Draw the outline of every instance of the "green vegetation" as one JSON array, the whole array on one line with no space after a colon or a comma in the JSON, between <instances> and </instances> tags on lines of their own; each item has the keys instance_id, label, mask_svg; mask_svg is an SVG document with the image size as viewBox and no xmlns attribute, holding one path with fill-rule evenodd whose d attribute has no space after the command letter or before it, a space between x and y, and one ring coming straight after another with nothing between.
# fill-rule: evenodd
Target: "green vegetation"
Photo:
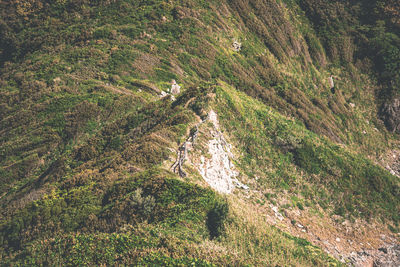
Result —
<instances>
[{"instance_id":1,"label":"green vegetation","mask_svg":"<svg viewBox=\"0 0 400 267\"><path fill-rule=\"evenodd\" d=\"M365 71L369 66L365 65L373 64L372 68L380 81L384 88L380 93L383 100L389 99L398 96L399 78L398 74L400 54L399 48L400 34L400 24L398 18L397 4L392 0L357 1L357 3L341 3L337 1L324 2L312 0L307 0L300 3L307 15L314 24L320 38L322 39L333 62L339 63L343 65L358 61L358 67Z\"/></svg>"},{"instance_id":2,"label":"green vegetation","mask_svg":"<svg viewBox=\"0 0 400 267\"><path fill-rule=\"evenodd\" d=\"M279 197L285 196L289 201L280 208L296 207L303 212L319 208L328 214L335 214L344 218L374 221L395 231L399 230L399 179L376 164L383 155L395 147L398 136L388 132L377 115L382 104L398 95L400 51L399 26L394 0L345 3L341 1L274 1L235 0L231 1L178 0L162 1L17 0L0 2L0 261L6 265L75 265L251 266L340 266L340 263L306 240L292 236L272 226L253 205L267 207L267 202L276 205ZM240 179L262 194L260 198L244 201L239 195L221 196L199 182L196 168L188 168L188 177L182 178L170 171L167 165L175 158L177 149L200 118L205 119L211 107L217 111L223 133L232 141L237 155L235 165L241 171ZM183 87L174 102L170 97L160 98L160 93L167 90L173 78ZM326 81L330 73L336 76L337 92L332 94ZM240 52L232 49L233 40L243 43Z\"/></svg>"},{"instance_id":3,"label":"green vegetation","mask_svg":"<svg viewBox=\"0 0 400 267\"><path fill-rule=\"evenodd\" d=\"M271 187L280 190L287 190L293 194L301 193L304 200L308 200L325 209L331 209L342 216L372 218L387 218L398 225L400 221L398 214L393 212L400 204L398 193L400 188L397 178L393 176L364 157L350 152L333 143L326 138L322 138L306 129L302 124L297 121L289 120L272 109L242 93L238 93L224 83L217 91L217 97L218 101L216 105L225 128L231 133L241 149L243 154L243 159L240 163L240 167L246 172L249 177L258 177L258 184L264 191ZM307 175L301 174L298 167L307 172ZM311 186L312 190L308 189L307 185Z\"/></svg>"}]
</instances>

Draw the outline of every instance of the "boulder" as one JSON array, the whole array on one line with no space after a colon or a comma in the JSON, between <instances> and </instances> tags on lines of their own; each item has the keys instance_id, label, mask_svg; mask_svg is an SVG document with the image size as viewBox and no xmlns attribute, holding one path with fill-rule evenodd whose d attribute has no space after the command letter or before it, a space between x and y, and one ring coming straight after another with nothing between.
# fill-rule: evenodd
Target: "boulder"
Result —
<instances>
[{"instance_id":1,"label":"boulder","mask_svg":"<svg viewBox=\"0 0 400 267\"><path fill-rule=\"evenodd\" d=\"M241 50L242 44L240 42L236 41L234 41L232 45L232 47L235 52L239 52Z\"/></svg>"},{"instance_id":2,"label":"boulder","mask_svg":"<svg viewBox=\"0 0 400 267\"><path fill-rule=\"evenodd\" d=\"M171 94L175 95L180 93L180 89L181 87L177 84L175 80L172 80L171 85L172 83L171 88L170 90Z\"/></svg>"}]
</instances>

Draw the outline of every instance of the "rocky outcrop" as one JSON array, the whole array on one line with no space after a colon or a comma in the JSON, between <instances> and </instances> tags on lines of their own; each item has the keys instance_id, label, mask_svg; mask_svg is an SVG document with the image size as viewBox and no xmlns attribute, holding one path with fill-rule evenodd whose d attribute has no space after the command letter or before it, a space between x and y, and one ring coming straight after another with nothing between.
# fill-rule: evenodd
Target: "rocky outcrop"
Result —
<instances>
[{"instance_id":1,"label":"rocky outcrop","mask_svg":"<svg viewBox=\"0 0 400 267\"><path fill-rule=\"evenodd\" d=\"M240 174L236 171L232 161L233 155L231 151L231 145L227 143L227 142L219 129L219 124L217 115L212 109L208 116L208 120L212 123L213 127L210 133L213 138L208 141L208 154L212 156L209 158L202 156L200 158L200 163L198 169L204 180L215 190L219 192L228 194L232 192L236 187L241 188L246 190L250 188L240 182L235 178Z\"/></svg>"},{"instance_id":2,"label":"rocky outcrop","mask_svg":"<svg viewBox=\"0 0 400 267\"><path fill-rule=\"evenodd\" d=\"M239 52L241 50L242 44L239 42L235 40L232 45L232 47L235 52Z\"/></svg>"},{"instance_id":3,"label":"rocky outcrop","mask_svg":"<svg viewBox=\"0 0 400 267\"><path fill-rule=\"evenodd\" d=\"M348 261L349 261L351 265L358 267L370 266L373 267L395 267L400 266L400 244L396 244L392 245L387 244L376 250L365 250L358 252L354 252L348 257Z\"/></svg>"},{"instance_id":4,"label":"rocky outcrop","mask_svg":"<svg viewBox=\"0 0 400 267\"><path fill-rule=\"evenodd\" d=\"M392 102L384 104L384 105L381 111L381 117L384 122L386 126L390 131L400 133L400 98L395 98Z\"/></svg>"},{"instance_id":5,"label":"rocky outcrop","mask_svg":"<svg viewBox=\"0 0 400 267\"><path fill-rule=\"evenodd\" d=\"M204 180L214 189L222 193L231 193L234 188L235 188L234 179L238 174L235 170L229 156L229 151L225 145L221 137L215 136L215 138L209 141L208 148L212 158L207 159L202 155L200 159L199 171Z\"/></svg>"},{"instance_id":6,"label":"rocky outcrop","mask_svg":"<svg viewBox=\"0 0 400 267\"><path fill-rule=\"evenodd\" d=\"M172 80L171 84L171 88L170 91L172 95L175 95L180 93L180 89L181 87L177 84L175 80Z\"/></svg>"},{"instance_id":7,"label":"rocky outcrop","mask_svg":"<svg viewBox=\"0 0 400 267\"><path fill-rule=\"evenodd\" d=\"M212 109L206 119L197 124L190 133L185 142L178 148L176 161L171 167L172 171L178 174L182 177L186 177L187 173L183 170L183 166L186 160L187 161L196 167L202 177L207 183L211 187L215 190L221 193L229 194L236 188L245 190L249 190L248 186L242 183L236 178L239 174L233 163L233 153L231 152L232 146L226 140L220 130L220 127L217 115ZM199 145L206 151L206 156L200 149L194 149L193 147L201 126L207 122L211 123L211 127L204 127L202 133L207 141Z\"/></svg>"}]
</instances>

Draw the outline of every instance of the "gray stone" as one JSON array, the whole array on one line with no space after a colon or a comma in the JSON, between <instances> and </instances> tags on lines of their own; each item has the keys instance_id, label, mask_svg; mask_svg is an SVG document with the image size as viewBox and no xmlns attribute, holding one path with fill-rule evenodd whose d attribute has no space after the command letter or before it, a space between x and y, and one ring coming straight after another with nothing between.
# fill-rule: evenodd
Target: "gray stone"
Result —
<instances>
[{"instance_id":1,"label":"gray stone","mask_svg":"<svg viewBox=\"0 0 400 267\"><path fill-rule=\"evenodd\" d=\"M180 89L181 87L177 84L175 80L172 80L171 84L172 82L171 88L170 90L171 94L175 95L180 93Z\"/></svg>"},{"instance_id":2,"label":"gray stone","mask_svg":"<svg viewBox=\"0 0 400 267\"><path fill-rule=\"evenodd\" d=\"M232 45L234 51L239 52L241 50L242 44L240 42L236 41L234 41Z\"/></svg>"}]
</instances>

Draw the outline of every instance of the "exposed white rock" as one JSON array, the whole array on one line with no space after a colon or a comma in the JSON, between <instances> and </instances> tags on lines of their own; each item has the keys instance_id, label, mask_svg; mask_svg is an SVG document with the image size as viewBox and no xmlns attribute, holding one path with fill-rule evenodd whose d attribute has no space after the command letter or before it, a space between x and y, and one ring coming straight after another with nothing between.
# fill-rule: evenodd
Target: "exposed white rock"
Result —
<instances>
[{"instance_id":1,"label":"exposed white rock","mask_svg":"<svg viewBox=\"0 0 400 267\"><path fill-rule=\"evenodd\" d=\"M233 179L233 181L236 187L241 189L248 190L249 190L249 187L246 185L242 183L236 179Z\"/></svg>"},{"instance_id":2,"label":"exposed white rock","mask_svg":"<svg viewBox=\"0 0 400 267\"><path fill-rule=\"evenodd\" d=\"M213 123L214 126L218 131L219 127L219 122L217 116L217 114L212 110L211 110L208 115L208 120Z\"/></svg>"},{"instance_id":3,"label":"exposed white rock","mask_svg":"<svg viewBox=\"0 0 400 267\"><path fill-rule=\"evenodd\" d=\"M242 44L239 42L235 40L232 45L234 51L239 52L241 50Z\"/></svg>"},{"instance_id":4,"label":"exposed white rock","mask_svg":"<svg viewBox=\"0 0 400 267\"><path fill-rule=\"evenodd\" d=\"M333 78L332 74L328 79L329 81L330 87L333 88L335 87L333 79Z\"/></svg>"},{"instance_id":5,"label":"exposed white rock","mask_svg":"<svg viewBox=\"0 0 400 267\"><path fill-rule=\"evenodd\" d=\"M277 217L281 222L284 218L283 215L278 211L278 207L274 206L271 204L270 206L273 211L274 211L275 217Z\"/></svg>"},{"instance_id":6,"label":"exposed white rock","mask_svg":"<svg viewBox=\"0 0 400 267\"><path fill-rule=\"evenodd\" d=\"M212 109L208 116L208 120L213 123L214 128L211 132L211 134L214 138L208 141L208 153L212 157L208 159L203 156L200 157L200 162L198 169L204 180L214 189L219 192L229 194L237 187L242 189L249 190L248 186L243 184L236 179L239 173L235 170L235 166L231 160L233 157L231 150L231 145L227 143L221 132L219 130L219 123L217 115Z\"/></svg>"},{"instance_id":7,"label":"exposed white rock","mask_svg":"<svg viewBox=\"0 0 400 267\"><path fill-rule=\"evenodd\" d=\"M201 162L199 169L200 173L206 182L214 189L219 192L228 194L232 192L235 187L234 180L233 180L238 174L234 169L234 167L229 157L229 154L221 138L216 138L209 141L208 147L208 151L211 155L211 159L205 159L202 155Z\"/></svg>"},{"instance_id":8,"label":"exposed white rock","mask_svg":"<svg viewBox=\"0 0 400 267\"><path fill-rule=\"evenodd\" d=\"M171 84L171 88L170 90L171 94L175 95L180 93L180 89L181 87L177 84L175 80L172 80Z\"/></svg>"},{"instance_id":9,"label":"exposed white rock","mask_svg":"<svg viewBox=\"0 0 400 267\"><path fill-rule=\"evenodd\" d=\"M163 98L169 95L171 96L170 99L171 97L171 101L175 101L176 100L175 96L168 93L164 91L161 91L161 94L158 96L161 98Z\"/></svg>"}]
</instances>

